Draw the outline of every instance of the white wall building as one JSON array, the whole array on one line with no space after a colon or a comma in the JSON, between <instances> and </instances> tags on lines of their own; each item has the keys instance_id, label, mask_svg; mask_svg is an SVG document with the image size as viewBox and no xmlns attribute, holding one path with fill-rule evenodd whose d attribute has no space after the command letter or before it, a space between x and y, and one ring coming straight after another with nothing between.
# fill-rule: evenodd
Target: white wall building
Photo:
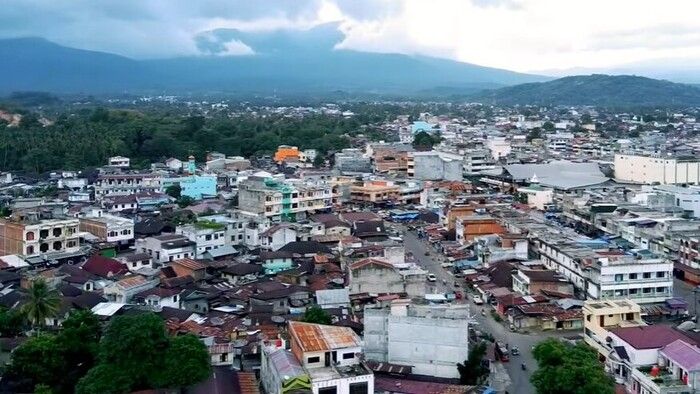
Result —
<instances>
[{"instance_id":1,"label":"white wall building","mask_svg":"<svg viewBox=\"0 0 700 394\"><path fill-rule=\"evenodd\" d=\"M640 155L616 154L614 160L615 178L625 181L650 184L654 183L665 184L685 184L700 185L700 158L696 157L649 156Z\"/></svg>"}]
</instances>

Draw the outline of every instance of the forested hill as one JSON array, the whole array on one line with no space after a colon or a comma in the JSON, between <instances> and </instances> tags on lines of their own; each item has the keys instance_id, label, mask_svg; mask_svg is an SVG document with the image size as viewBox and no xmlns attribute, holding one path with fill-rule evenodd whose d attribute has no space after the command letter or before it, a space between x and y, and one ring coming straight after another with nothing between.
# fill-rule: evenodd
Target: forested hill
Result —
<instances>
[{"instance_id":1,"label":"forested hill","mask_svg":"<svg viewBox=\"0 0 700 394\"><path fill-rule=\"evenodd\" d=\"M373 119L335 117L318 115L301 118L293 118L281 116L229 118L225 116L206 118L198 116L180 117L169 114L140 113L134 111L98 109L68 116L62 115L50 126L42 126L33 114L25 114L18 128L0 126L3 136L0 140L0 170L20 170L38 173L49 170L62 169L82 169L87 167L103 165L109 156L124 155L132 158L132 163L142 166L171 157L183 158L193 153L200 161L207 151L217 151L232 155L250 156L254 154L274 152L279 144L297 145L301 148L316 148L323 152L348 147L350 136L360 132L362 123Z\"/></svg>"},{"instance_id":2,"label":"forested hill","mask_svg":"<svg viewBox=\"0 0 700 394\"><path fill-rule=\"evenodd\" d=\"M636 76L622 75L618 76L604 75L589 75L566 77L547 82L535 83L529 83L482 92L475 97L480 101L486 103L498 105L583 105L632 107L647 106L695 106L700 105L700 88L694 86Z\"/></svg>"}]
</instances>

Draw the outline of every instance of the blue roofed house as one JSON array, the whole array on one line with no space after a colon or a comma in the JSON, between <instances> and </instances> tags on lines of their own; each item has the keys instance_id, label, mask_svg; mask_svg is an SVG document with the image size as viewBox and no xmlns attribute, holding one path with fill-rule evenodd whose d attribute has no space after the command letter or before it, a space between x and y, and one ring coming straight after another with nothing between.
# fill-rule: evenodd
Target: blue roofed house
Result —
<instances>
[{"instance_id":1,"label":"blue roofed house","mask_svg":"<svg viewBox=\"0 0 700 394\"><path fill-rule=\"evenodd\" d=\"M181 187L181 195L190 197L196 200L199 200L205 197L212 197L217 195L217 179L216 175L192 175L190 176L171 178L163 178L162 183L163 189L167 189L169 186L178 185Z\"/></svg>"},{"instance_id":2,"label":"blue roofed house","mask_svg":"<svg viewBox=\"0 0 700 394\"><path fill-rule=\"evenodd\" d=\"M411 126L411 130L412 134L416 134L420 132L433 133L436 129L433 128L433 125L423 121L414 121Z\"/></svg>"}]
</instances>

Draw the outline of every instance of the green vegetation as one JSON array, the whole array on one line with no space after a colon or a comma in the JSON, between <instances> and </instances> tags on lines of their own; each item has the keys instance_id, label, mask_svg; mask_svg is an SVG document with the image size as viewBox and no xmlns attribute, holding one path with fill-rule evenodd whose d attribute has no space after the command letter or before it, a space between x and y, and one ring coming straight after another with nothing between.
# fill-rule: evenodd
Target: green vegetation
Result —
<instances>
[{"instance_id":1,"label":"green vegetation","mask_svg":"<svg viewBox=\"0 0 700 394\"><path fill-rule=\"evenodd\" d=\"M485 353L486 355L487 346L485 342L481 341L472 347L469 352L468 359L462 363L458 363L457 366L460 377L460 384L467 385L474 385L481 384L483 379L489 374L489 369L485 367L482 363Z\"/></svg>"},{"instance_id":2,"label":"green vegetation","mask_svg":"<svg viewBox=\"0 0 700 394\"><path fill-rule=\"evenodd\" d=\"M700 105L700 88L694 86L635 76L588 75L566 77L547 82L522 84L481 93L478 98L486 103L501 105L588 105L626 107L654 107L658 106L677 107L695 106Z\"/></svg>"},{"instance_id":3,"label":"green vegetation","mask_svg":"<svg viewBox=\"0 0 700 394\"><path fill-rule=\"evenodd\" d=\"M538 363L539 367L531 377L531 381L539 394L614 394L614 382L605 372L602 365L598 360L597 351L584 344L579 344L574 346L565 344L555 339L548 339L538 344L535 348L533 354Z\"/></svg>"},{"instance_id":4,"label":"green vegetation","mask_svg":"<svg viewBox=\"0 0 700 394\"><path fill-rule=\"evenodd\" d=\"M354 117L349 119L329 116L311 116L300 119L281 116L231 118L224 116L206 118L199 116L182 117L165 111L144 113L124 110L107 110L99 108L94 110L83 110L75 114L58 116L54 124L44 127L26 116L27 121L14 128L4 128L0 134L0 169L40 172L57 168L70 169L82 169L86 167L103 165L109 156L122 155L130 157L134 166L146 167L148 163L163 160L169 157L185 157L192 153L201 161L207 151L217 151L230 155L249 156L260 153L271 154L281 144L295 145L301 149L314 148L322 153L349 147L349 136L360 131L362 123Z\"/></svg>"},{"instance_id":5,"label":"green vegetation","mask_svg":"<svg viewBox=\"0 0 700 394\"><path fill-rule=\"evenodd\" d=\"M225 225L209 220L200 220L193 224L197 228L202 229L221 230L225 228Z\"/></svg>"},{"instance_id":6,"label":"green vegetation","mask_svg":"<svg viewBox=\"0 0 700 394\"><path fill-rule=\"evenodd\" d=\"M40 278L36 278L31 284L28 290L29 301L24 306L22 311L35 329L38 329L44 326L46 318L54 317L60 306L60 298L58 292L54 289L50 288L44 279Z\"/></svg>"},{"instance_id":7,"label":"green vegetation","mask_svg":"<svg viewBox=\"0 0 700 394\"><path fill-rule=\"evenodd\" d=\"M23 313L16 309L8 309L0 306L0 337L14 337L20 335L24 331L25 321L25 317Z\"/></svg>"},{"instance_id":8,"label":"green vegetation","mask_svg":"<svg viewBox=\"0 0 700 394\"><path fill-rule=\"evenodd\" d=\"M150 313L141 315L116 317L109 324L99 345L98 362L79 382L76 388L76 393L120 393L146 389L175 388L193 385L207 378L211 372L208 353L204 344L198 339L190 335L179 337L168 337L163 321L156 315Z\"/></svg>"},{"instance_id":9,"label":"green vegetation","mask_svg":"<svg viewBox=\"0 0 700 394\"><path fill-rule=\"evenodd\" d=\"M181 192L182 190L180 184L176 184L174 185L169 186L165 189L165 193L171 197L178 199L181 197Z\"/></svg>"},{"instance_id":10,"label":"green vegetation","mask_svg":"<svg viewBox=\"0 0 700 394\"><path fill-rule=\"evenodd\" d=\"M41 392L44 386L50 387L52 393L72 393L77 382L94 364L97 354L98 344L101 334L100 322L97 317L88 311L72 313L63 324L63 330L56 335L42 334L30 338L14 351L3 377L16 392Z\"/></svg>"},{"instance_id":11,"label":"green vegetation","mask_svg":"<svg viewBox=\"0 0 700 394\"><path fill-rule=\"evenodd\" d=\"M422 131L417 133L414 137L413 143L413 147L418 150L427 151L432 149L434 145L438 144L442 139L437 135L434 136L426 132Z\"/></svg>"},{"instance_id":12,"label":"green vegetation","mask_svg":"<svg viewBox=\"0 0 700 394\"><path fill-rule=\"evenodd\" d=\"M303 322L321 324L329 325L333 323L330 314L315 304L306 310L302 319Z\"/></svg>"}]
</instances>

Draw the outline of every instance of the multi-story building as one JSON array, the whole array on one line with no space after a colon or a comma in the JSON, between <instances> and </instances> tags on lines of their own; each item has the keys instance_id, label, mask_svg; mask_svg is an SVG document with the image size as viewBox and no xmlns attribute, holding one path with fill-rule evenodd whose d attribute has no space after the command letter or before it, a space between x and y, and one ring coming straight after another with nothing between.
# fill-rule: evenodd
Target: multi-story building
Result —
<instances>
[{"instance_id":1,"label":"multi-story building","mask_svg":"<svg viewBox=\"0 0 700 394\"><path fill-rule=\"evenodd\" d=\"M372 173L372 165L369 157L365 157L360 149L343 149L342 151L335 154L334 158L335 162L334 166L341 174L352 173Z\"/></svg>"},{"instance_id":2,"label":"multi-story building","mask_svg":"<svg viewBox=\"0 0 700 394\"><path fill-rule=\"evenodd\" d=\"M318 394L357 394L374 392L374 375L362 360L362 341L351 328L290 321L288 327L290 338L291 351L284 348L284 341L272 341L262 344L261 381L266 393L281 394L297 390Z\"/></svg>"},{"instance_id":3,"label":"multi-story building","mask_svg":"<svg viewBox=\"0 0 700 394\"><path fill-rule=\"evenodd\" d=\"M416 374L444 378L459 378L457 364L466 361L469 355L468 331L469 319L468 307L464 305L434 306L420 305L411 305L410 300L401 299L393 301L389 307L367 307L364 311L364 342L366 359L413 367L412 372Z\"/></svg>"},{"instance_id":4,"label":"multi-story building","mask_svg":"<svg viewBox=\"0 0 700 394\"><path fill-rule=\"evenodd\" d=\"M511 151L511 142L504 137L491 137L486 140L486 145L490 152L492 159L497 161L509 155Z\"/></svg>"},{"instance_id":5,"label":"multi-story building","mask_svg":"<svg viewBox=\"0 0 700 394\"><path fill-rule=\"evenodd\" d=\"M444 152L434 151L426 152L409 152L407 159L407 177L423 180L438 180L461 181L463 169L462 157L458 155Z\"/></svg>"},{"instance_id":6,"label":"multi-story building","mask_svg":"<svg viewBox=\"0 0 700 394\"><path fill-rule=\"evenodd\" d=\"M570 133L555 133L547 136L547 150L559 154L568 153L572 151L574 140L574 135Z\"/></svg>"},{"instance_id":7,"label":"multi-story building","mask_svg":"<svg viewBox=\"0 0 700 394\"><path fill-rule=\"evenodd\" d=\"M80 230L87 232L97 237L102 241L113 243L120 245L126 245L131 244L134 238L134 220L118 216L102 213L102 211L95 211L90 217L80 218Z\"/></svg>"},{"instance_id":8,"label":"multi-story building","mask_svg":"<svg viewBox=\"0 0 700 394\"><path fill-rule=\"evenodd\" d=\"M290 221L303 219L311 214L327 211L337 204L339 196L338 187L325 182L299 182L295 183L253 176L239 184L239 209L243 212L278 222L284 220Z\"/></svg>"},{"instance_id":9,"label":"multi-story building","mask_svg":"<svg viewBox=\"0 0 700 394\"><path fill-rule=\"evenodd\" d=\"M399 186L389 181L369 181L365 182L360 182L349 187L351 201L370 203L392 202L396 202L399 200L400 190Z\"/></svg>"},{"instance_id":10,"label":"multi-story building","mask_svg":"<svg viewBox=\"0 0 700 394\"><path fill-rule=\"evenodd\" d=\"M473 150L468 150L463 153L463 171L465 175L473 175L481 173L483 171L492 170L494 169L494 165L490 158L489 151L482 149L477 149Z\"/></svg>"},{"instance_id":11,"label":"multi-story building","mask_svg":"<svg viewBox=\"0 0 700 394\"><path fill-rule=\"evenodd\" d=\"M564 235L548 233L538 236L535 242L541 259L545 266L560 273L573 283L576 289L588 299L597 300L612 300L631 299L639 303L650 303L663 302L673 296L673 262L642 251L624 252L607 244L585 239L572 239Z\"/></svg>"},{"instance_id":12,"label":"multi-story building","mask_svg":"<svg viewBox=\"0 0 700 394\"><path fill-rule=\"evenodd\" d=\"M300 158L300 152L298 147L294 146L280 145L275 153L274 157L274 161L279 164L280 164L286 161L298 161Z\"/></svg>"},{"instance_id":13,"label":"multi-story building","mask_svg":"<svg viewBox=\"0 0 700 394\"><path fill-rule=\"evenodd\" d=\"M79 220L74 218L44 218L37 212L18 212L8 219L0 219L0 256L15 254L25 257L30 257L42 255L49 257L54 254L71 253L79 251Z\"/></svg>"},{"instance_id":14,"label":"multi-story building","mask_svg":"<svg viewBox=\"0 0 700 394\"><path fill-rule=\"evenodd\" d=\"M700 185L700 159L696 156L683 157L679 156L658 156L623 154L616 154L614 160L615 178L622 181L635 182L649 184L655 183L666 184L685 184Z\"/></svg>"},{"instance_id":15,"label":"multi-story building","mask_svg":"<svg viewBox=\"0 0 700 394\"><path fill-rule=\"evenodd\" d=\"M176 227L176 233L184 236L188 239L196 244L196 258L201 258L205 252L219 249L231 244L226 237L226 225L212 221L205 220L201 220L195 223Z\"/></svg>"},{"instance_id":16,"label":"multi-story building","mask_svg":"<svg viewBox=\"0 0 700 394\"><path fill-rule=\"evenodd\" d=\"M130 164L130 160L128 157L118 156L113 156L115 157L110 157L108 160L108 166L112 167L123 168L129 168Z\"/></svg>"},{"instance_id":17,"label":"multi-story building","mask_svg":"<svg viewBox=\"0 0 700 394\"><path fill-rule=\"evenodd\" d=\"M697 231L679 235L679 262L674 265L675 273L682 279L696 283L700 283L700 231Z\"/></svg>"},{"instance_id":18,"label":"multi-story building","mask_svg":"<svg viewBox=\"0 0 700 394\"><path fill-rule=\"evenodd\" d=\"M138 239L135 244L137 253L148 253L152 258L155 266L181 259L196 258L196 243L191 241L185 236L177 234L165 234L158 236Z\"/></svg>"},{"instance_id":19,"label":"multi-story building","mask_svg":"<svg viewBox=\"0 0 700 394\"><path fill-rule=\"evenodd\" d=\"M180 185L181 195L190 197L196 200L199 200L205 197L214 197L217 193L217 179L216 175L191 175L182 177L170 178L162 178L162 189L165 190L169 187L175 185Z\"/></svg>"},{"instance_id":20,"label":"multi-story building","mask_svg":"<svg viewBox=\"0 0 700 394\"><path fill-rule=\"evenodd\" d=\"M117 173L113 174L103 174L98 177L94 184L95 196L99 200L106 196L119 195L123 196L143 192L153 192L161 190L161 180L160 176L151 174L127 174Z\"/></svg>"}]
</instances>

